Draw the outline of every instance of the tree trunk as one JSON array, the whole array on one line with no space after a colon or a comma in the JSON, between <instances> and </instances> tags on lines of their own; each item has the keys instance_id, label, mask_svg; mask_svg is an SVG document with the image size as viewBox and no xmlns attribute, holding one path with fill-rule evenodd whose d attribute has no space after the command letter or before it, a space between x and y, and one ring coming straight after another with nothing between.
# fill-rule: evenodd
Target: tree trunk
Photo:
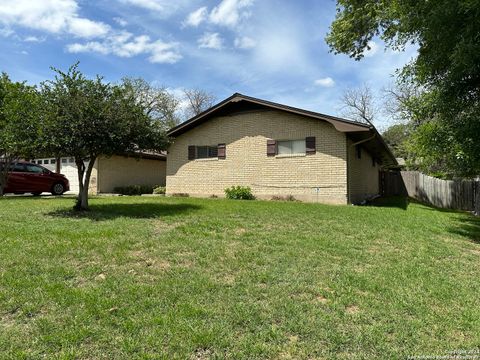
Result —
<instances>
[{"instance_id":1,"label":"tree trunk","mask_svg":"<svg viewBox=\"0 0 480 360\"><path fill-rule=\"evenodd\" d=\"M60 157L56 157L56 173L59 174L61 173L61 159Z\"/></svg>"},{"instance_id":2,"label":"tree trunk","mask_svg":"<svg viewBox=\"0 0 480 360\"><path fill-rule=\"evenodd\" d=\"M6 157L2 157L4 158L0 158L0 162L3 164L0 168L0 196L1 198L4 194L4 190L6 186L7 183L10 170L10 167L12 164L16 159L17 158Z\"/></svg>"},{"instance_id":3,"label":"tree trunk","mask_svg":"<svg viewBox=\"0 0 480 360\"><path fill-rule=\"evenodd\" d=\"M89 210L88 198L90 178L93 167L96 160L96 156L91 156L87 167L86 169L84 164L83 159L79 159L75 158L76 163L78 171L79 187L79 193L77 199L76 204L74 208L79 211L85 211Z\"/></svg>"}]
</instances>

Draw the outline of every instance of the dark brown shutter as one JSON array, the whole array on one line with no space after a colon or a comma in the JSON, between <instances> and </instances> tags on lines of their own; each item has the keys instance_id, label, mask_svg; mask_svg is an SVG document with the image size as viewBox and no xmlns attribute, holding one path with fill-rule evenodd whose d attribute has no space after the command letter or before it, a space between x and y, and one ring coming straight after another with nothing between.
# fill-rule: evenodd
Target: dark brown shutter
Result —
<instances>
[{"instance_id":1,"label":"dark brown shutter","mask_svg":"<svg viewBox=\"0 0 480 360\"><path fill-rule=\"evenodd\" d=\"M218 160L219 159L226 159L226 144L218 144L217 151Z\"/></svg>"},{"instance_id":2,"label":"dark brown shutter","mask_svg":"<svg viewBox=\"0 0 480 360\"><path fill-rule=\"evenodd\" d=\"M276 140L267 140L267 156L275 156L276 154L277 149L276 144Z\"/></svg>"},{"instance_id":3,"label":"dark brown shutter","mask_svg":"<svg viewBox=\"0 0 480 360\"><path fill-rule=\"evenodd\" d=\"M316 138L314 137L306 137L306 153L307 155L311 155L316 153Z\"/></svg>"},{"instance_id":4,"label":"dark brown shutter","mask_svg":"<svg viewBox=\"0 0 480 360\"><path fill-rule=\"evenodd\" d=\"M195 150L195 146L191 145L189 146L188 147L188 158L189 160L193 160L195 159L195 155L196 151Z\"/></svg>"}]
</instances>

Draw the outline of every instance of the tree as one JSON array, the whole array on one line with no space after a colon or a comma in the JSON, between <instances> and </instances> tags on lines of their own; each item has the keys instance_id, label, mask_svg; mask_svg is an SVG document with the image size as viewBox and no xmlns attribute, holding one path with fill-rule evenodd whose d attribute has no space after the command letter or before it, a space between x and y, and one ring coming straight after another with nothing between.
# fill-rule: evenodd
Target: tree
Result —
<instances>
[{"instance_id":1,"label":"tree","mask_svg":"<svg viewBox=\"0 0 480 360\"><path fill-rule=\"evenodd\" d=\"M187 101L187 105L185 110L185 114L187 118L193 117L201 113L214 105L216 98L214 95L204 90L198 89L185 89L184 94Z\"/></svg>"},{"instance_id":2,"label":"tree","mask_svg":"<svg viewBox=\"0 0 480 360\"><path fill-rule=\"evenodd\" d=\"M122 79L123 86L128 90L131 91L137 102L144 110L146 115L160 123L167 130L173 127L179 123L179 119L177 113L179 102L171 93L169 93L166 87L157 87L140 78L129 78L127 77Z\"/></svg>"},{"instance_id":3,"label":"tree","mask_svg":"<svg viewBox=\"0 0 480 360\"><path fill-rule=\"evenodd\" d=\"M425 105L423 96L424 96L425 91L412 82L400 82L382 89L384 96L384 111L395 120L404 123L410 122L413 128L418 126L423 122L425 114Z\"/></svg>"},{"instance_id":4,"label":"tree","mask_svg":"<svg viewBox=\"0 0 480 360\"><path fill-rule=\"evenodd\" d=\"M164 127L154 118L148 115L144 104L138 101L128 84L114 85L104 82L102 78L98 76L94 79L87 79L78 69L78 62L66 72L53 68L56 74L54 80L42 83L41 88L45 103L45 120L42 125L44 146L45 150L51 153L73 156L78 170L79 192L75 209L80 210L88 210L88 193L91 174L96 159L101 155L111 155L146 150L159 151L166 148L167 140Z\"/></svg>"},{"instance_id":5,"label":"tree","mask_svg":"<svg viewBox=\"0 0 480 360\"><path fill-rule=\"evenodd\" d=\"M421 120L415 131L420 131L415 139L420 140L415 149L420 151L419 158L421 162L427 153L431 161L453 167L447 170L453 175L468 176L480 173L480 143L477 139L480 129L480 43L478 39L480 35L480 18L478 1L464 0L453 1L441 0L436 1L420 0L390 1L386 0L337 0L337 14L326 40L333 52L346 54L359 61L375 36L380 37L390 49L403 50L409 44L414 43L418 48L418 56L403 68L398 77L400 83L411 82L422 89L421 95L415 97L415 102L421 110L418 114ZM438 131L448 138L448 145L445 149L445 137L435 136Z\"/></svg>"},{"instance_id":6,"label":"tree","mask_svg":"<svg viewBox=\"0 0 480 360\"><path fill-rule=\"evenodd\" d=\"M366 123L371 125L375 119L376 107L375 100L371 90L367 85L362 86L364 87L347 89L343 94L341 99L342 105L341 112L342 110L342 116L359 122Z\"/></svg>"},{"instance_id":7,"label":"tree","mask_svg":"<svg viewBox=\"0 0 480 360\"><path fill-rule=\"evenodd\" d=\"M36 88L19 82L12 82L6 74L2 73L0 77L0 196L3 195L4 188L7 182L11 164L22 157L28 157L35 151L35 146L38 142L38 120L40 105L40 100Z\"/></svg>"},{"instance_id":8,"label":"tree","mask_svg":"<svg viewBox=\"0 0 480 360\"><path fill-rule=\"evenodd\" d=\"M396 158L401 158L408 159L407 141L409 140L411 132L411 128L409 124L401 124L395 124L391 126L386 130L382 134L383 137L386 143L390 148L392 152Z\"/></svg>"}]
</instances>

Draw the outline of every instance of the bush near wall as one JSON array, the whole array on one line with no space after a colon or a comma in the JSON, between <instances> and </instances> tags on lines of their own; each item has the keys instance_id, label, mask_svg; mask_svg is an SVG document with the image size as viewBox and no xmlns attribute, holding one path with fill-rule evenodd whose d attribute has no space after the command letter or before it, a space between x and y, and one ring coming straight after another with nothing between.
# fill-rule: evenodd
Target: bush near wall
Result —
<instances>
[{"instance_id":1,"label":"bush near wall","mask_svg":"<svg viewBox=\"0 0 480 360\"><path fill-rule=\"evenodd\" d=\"M253 195L250 187L237 186L233 186L229 188L227 188L223 191L225 191L226 198L230 199L253 200L255 199L255 196Z\"/></svg>"},{"instance_id":2,"label":"bush near wall","mask_svg":"<svg viewBox=\"0 0 480 360\"><path fill-rule=\"evenodd\" d=\"M164 195L166 192L166 187L164 186L157 186L153 188L153 194L162 195Z\"/></svg>"},{"instance_id":3,"label":"bush near wall","mask_svg":"<svg viewBox=\"0 0 480 360\"><path fill-rule=\"evenodd\" d=\"M152 194L153 192L153 186L145 185L131 185L127 186L115 187L114 190L115 193L123 195L133 195Z\"/></svg>"}]
</instances>

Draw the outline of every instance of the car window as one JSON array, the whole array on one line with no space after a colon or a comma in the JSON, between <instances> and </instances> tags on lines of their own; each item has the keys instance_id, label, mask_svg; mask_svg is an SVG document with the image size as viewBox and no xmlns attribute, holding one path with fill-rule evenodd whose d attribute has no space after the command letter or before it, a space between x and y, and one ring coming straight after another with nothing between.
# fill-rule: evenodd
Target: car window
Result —
<instances>
[{"instance_id":1,"label":"car window","mask_svg":"<svg viewBox=\"0 0 480 360\"><path fill-rule=\"evenodd\" d=\"M43 168L36 165L30 164L26 164L26 172L31 173L43 173L44 171L44 169Z\"/></svg>"},{"instance_id":2,"label":"car window","mask_svg":"<svg viewBox=\"0 0 480 360\"><path fill-rule=\"evenodd\" d=\"M24 164L16 163L17 164L12 164L10 167L10 171L15 172L25 172L25 169Z\"/></svg>"}]
</instances>

